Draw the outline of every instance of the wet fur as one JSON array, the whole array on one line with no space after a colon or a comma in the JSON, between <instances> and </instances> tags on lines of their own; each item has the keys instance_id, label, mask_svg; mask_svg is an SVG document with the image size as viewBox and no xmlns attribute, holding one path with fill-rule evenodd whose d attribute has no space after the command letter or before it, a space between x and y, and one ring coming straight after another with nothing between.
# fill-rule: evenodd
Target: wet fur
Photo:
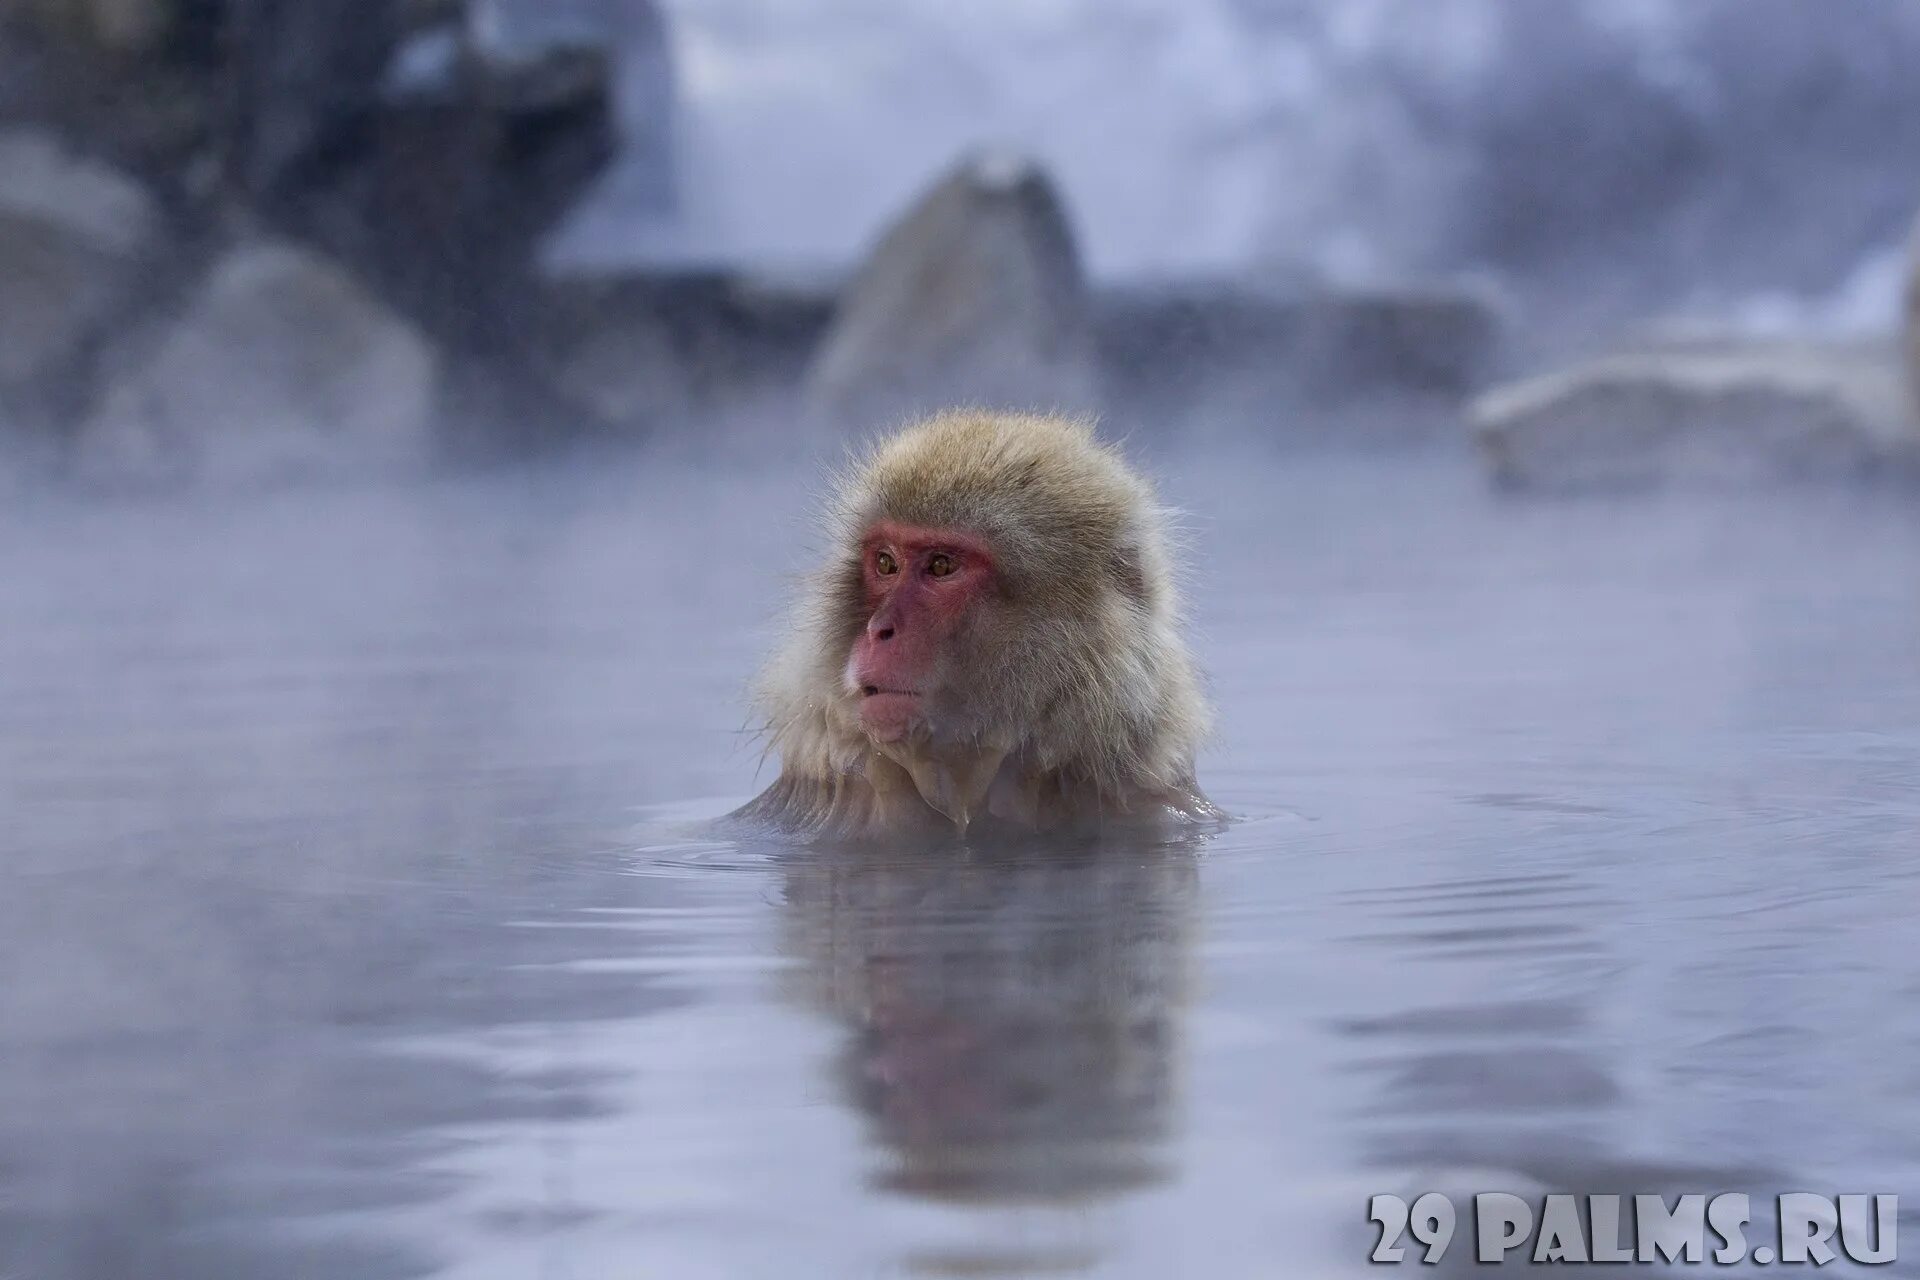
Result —
<instances>
[{"instance_id":1,"label":"wet fur","mask_svg":"<svg viewBox=\"0 0 1920 1280\"><path fill-rule=\"evenodd\" d=\"M1169 544L1168 517L1148 485L1084 420L956 410L923 421L882 442L838 483L828 530L835 557L810 581L787 644L762 675L755 696L770 750L781 757L781 778L741 813L790 827L872 833L961 827L980 816L1026 828L1096 827L1114 820L1214 813L1194 783L1194 757L1211 717L1185 643ZM859 697L842 675L849 649L867 621L860 548L862 533L882 517L913 526L962 528L982 536L996 552L999 595L955 641L952 665L967 673L965 702L941 715L939 733L881 749L859 727Z\"/></svg>"}]
</instances>

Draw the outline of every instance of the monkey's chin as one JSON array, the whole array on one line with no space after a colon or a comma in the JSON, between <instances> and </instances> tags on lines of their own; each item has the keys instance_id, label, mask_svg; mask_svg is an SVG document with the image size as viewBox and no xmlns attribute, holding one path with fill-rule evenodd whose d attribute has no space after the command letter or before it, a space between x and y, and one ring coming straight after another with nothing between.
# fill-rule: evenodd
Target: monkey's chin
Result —
<instances>
[{"instance_id":1,"label":"monkey's chin","mask_svg":"<svg viewBox=\"0 0 1920 1280\"><path fill-rule=\"evenodd\" d=\"M860 704L860 721L865 732L878 743L902 743L926 725L920 695L900 692L879 692L864 697Z\"/></svg>"}]
</instances>

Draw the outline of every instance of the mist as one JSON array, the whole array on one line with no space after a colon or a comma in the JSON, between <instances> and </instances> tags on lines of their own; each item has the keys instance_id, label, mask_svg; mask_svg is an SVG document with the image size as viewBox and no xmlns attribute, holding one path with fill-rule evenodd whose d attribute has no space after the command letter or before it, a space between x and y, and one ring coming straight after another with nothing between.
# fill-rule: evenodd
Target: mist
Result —
<instances>
[{"instance_id":1,"label":"mist","mask_svg":"<svg viewBox=\"0 0 1920 1280\"><path fill-rule=\"evenodd\" d=\"M1165 0L933 3L27 0L0 6L0 1278L328 1277L1351 1274L1373 1271L1372 1196L1750 1193L1761 1243L1780 1193L1900 1193L1917 1175L1912 832L1920 815L1920 431L1907 235L1920 199L1920 16L1903 3ZM750 690L829 543L819 509L836 467L901 422L953 405L1093 415L1174 510L1191 642L1219 718L1197 766L1222 828L1056 842L855 843L723 821L778 775ZM1435 1274L1470 1266L1463 1234Z\"/></svg>"}]
</instances>

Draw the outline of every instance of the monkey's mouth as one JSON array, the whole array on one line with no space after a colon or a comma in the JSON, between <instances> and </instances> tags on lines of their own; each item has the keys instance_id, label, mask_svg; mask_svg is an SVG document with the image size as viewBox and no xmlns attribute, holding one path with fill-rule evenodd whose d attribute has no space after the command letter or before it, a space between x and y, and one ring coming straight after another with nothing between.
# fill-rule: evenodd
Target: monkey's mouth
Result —
<instances>
[{"instance_id":1,"label":"monkey's mouth","mask_svg":"<svg viewBox=\"0 0 1920 1280\"><path fill-rule=\"evenodd\" d=\"M907 738L921 717L920 705L921 695L915 691L864 684L860 686L860 719L865 730L878 741L893 742Z\"/></svg>"},{"instance_id":2,"label":"monkey's mouth","mask_svg":"<svg viewBox=\"0 0 1920 1280\"><path fill-rule=\"evenodd\" d=\"M881 696L898 697L916 699L921 695L915 690L887 688L866 683L859 688L861 698L868 699Z\"/></svg>"}]
</instances>

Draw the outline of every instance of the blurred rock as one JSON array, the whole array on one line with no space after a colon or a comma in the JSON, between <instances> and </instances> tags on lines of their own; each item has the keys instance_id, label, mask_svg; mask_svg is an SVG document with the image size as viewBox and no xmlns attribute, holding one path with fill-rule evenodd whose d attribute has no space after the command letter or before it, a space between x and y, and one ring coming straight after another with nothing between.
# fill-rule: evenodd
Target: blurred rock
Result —
<instances>
[{"instance_id":1,"label":"blurred rock","mask_svg":"<svg viewBox=\"0 0 1920 1280\"><path fill-rule=\"evenodd\" d=\"M362 274L375 289L455 351L514 357L523 352L533 304L536 245L595 179L615 150L611 56L605 47L575 43L501 47L482 38L464 11L403 37L402 20L420 21L420 14L382 6L358 21L356 0L326 0L262 13L241 26L250 36L240 70L248 93L236 168L257 205L276 226L322 247Z\"/></svg>"},{"instance_id":2,"label":"blurred rock","mask_svg":"<svg viewBox=\"0 0 1920 1280\"><path fill-rule=\"evenodd\" d=\"M18 37L0 59L0 118L41 121L132 169L192 226L218 226L236 213L314 246L349 266L376 291L452 349L514 359L524 352L538 244L572 209L620 147L611 34L586 27L504 22L496 0L0 0L24 8L29 21L0 24ZM646 64L667 77L666 34L649 0L632 0L625 8L652 16L621 23L661 46ZM136 24L157 34L124 57L98 40L67 38L99 29L132 32ZM644 140L662 175L671 174L665 119ZM664 117L667 88L653 98L629 85Z\"/></svg>"},{"instance_id":3,"label":"blurred rock","mask_svg":"<svg viewBox=\"0 0 1920 1280\"><path fill-rule=\"evenodd\" d=\"M54 409L55 403L74 394L73 383L84 376L85 361L115 315L132 302L159 237L161 219L144 188L108 166L72 154L38 132L0 132L0 414L32 420Z\"/></svg>"},{"instance_id":4,"label":"blurred rock","mask_svg":"<svg viewBox=\"0 0 1920 1280\"><path fill-rule=\"evenodd\" d=\"M1501 331L1494 303L1471 289L1440 284L1411 284L1404 286L1317 290L1305 303L1296 357L1308 388L1335 395L1389 391L1461 396L1479 386L1491 371Z\"/></svg>"},{"instance_id":5,"label":"blurred rock","mask_svg":"<svg viewBox=\"0 0 1920 1280\"><path fill-rule=\"evenodd\" d=\"M375 109L386 71L406 30L407 8L396 0L220 0L218 22L224 50L222 73L231 86L221 142L227 183L265 209L299 202L332 183L343 169L357 168L376 131Z\"/></svg>"},{"instance_id":6,"label":"blurred rock","mask_svg":"<svg viewBox=\"0 0 1920 1280\"><path fill-rule=\"evenodd\" d=\"M653 307L616 293L597 300L578 299L565 318L565 335L556 335L553 383L566 398L587 407L625 436L643 436L663 421L683 418L691 412L691 391L674 332Z\"/></svg>"},{"instance_id":7,"label":"blurred rock","mask_svg":"<svg viewBox=\"0 0 1920 1280\"><path fill-rule=\"evenodd\" d=\"M0 5L0 15L10 8L24 12L51 33L78 40L117 56L149 52L167 35L174 21L175 0L8 0Z\"/></svg>"},{"instance_id":8,"label":"blurred rock","mask_svg":"<svg viewBox=\"0 0 1920 1280\"><path fill-rule=\"evenodd\" d=\"M438 444L446 461L496 461L558 446L600 430L594 400L635 411L634 388L577 401L553 383L540 346L546 315L541 248L603 172L638 110L649 112L641 141L659 182L647 188L649 210L671 207L670 67L666 31L651 0L619 0L618 24L569 21L542 0L0 0L0 121L28 121L131 174L168 243L165 254L78 249L118 204L92 190L66 196L79 178L0 152L0 417L20 421L29 381L36 418L69 439L86 423L89 443L76 457L103 460L115 438L130 474L182 467L182 451L154 443L169 432L129 409L129 380L165 378L176 362L206 359L190 337L170 337L163 317L185 310L212 257L255 229L312 248L383 308L390 308L445 358ZM626 118L615 118L615 27L644 54L625 69ZM53 240L43 205L100 209ZM141 260L138 299L109 287L117 262ZM603 382L618 365L606 340L582 365ZM104 385L118 398L111 415L96 411ZM172 354L147 367L148 345L164 345ZM62 392L45 409L44 382Z\"/></svg>"},{"instance_id":9,"label":"blurred rock","mask_svg":"<svg viewBox=\"0 0 1920 1280\"><path fill-rule=\"evenodd\" d=\"M1910 390L1914 397L1917 412L1920 412L1920 220L1917 220L1910 236L1903 305L1902 330L1904 354Z\"/></svg>"},{"instance_id":10,"label":"blurred rock","mask_svg":"<svg viewBox=\"0 0 1920 1280\"><path fill-rule=\"evenodd\" d=\"M1379 419L1423 431L1441 416L1399 411L1415 400L1451 407L1490 377L1500 357L1502 332L1494 302L1463 286L1415 284L1359 289L1277 278L1180 282L1106 288L1095 293L1095 324L1105 399L1127 426L1178 420L1205 420L1217 428L1254 430L1265 436L1296 441L1350 437L1356 421L1327 411L1386 401L1397 408Z\"/></svg>"},{"instance_id":11,"label":"blurred rock","mask_svg":"<svg viewBox=\"0 0 1920 1280\"><path fill-rule=\"evenodd\" d=\"M657 0L489 0L488 14L496 44L511 48L563 47L589 37L593 47L607 51L618 80L617 105L618 155L558 234L571 244L558 247L562 256L577 253L585 258L630 244L639 226L670 227L680 204L678 152L679 80L674 38Z\"/></svg>"},{"instance_id":12,"label":"blurred rock","mask_svg":"<svg viewBox=\"0 0 1920 1280\"><path fill-rule=\"evenodd\" d=\"M1088 295L1071 228L1052 183L1038 167L1018 157L978 156L966 161L940 181L889 229L853 281L808 380L807 403L817 419L855 430L953 404L1069 411L1095 409L1098 400Z\"/></svg>"},{"instance_id":13,"label":"blurred rock","mask_svg":"<svg viewBox=\"0 0 1920 1280\"><path fill-rule=\"evenodd\" d=\"M106 388L99 409L79 432L70 466L76 478L92 485L141 488L192 483L239 486L318 478L409 473L430 461L438 362L434 353L413 329L369 296L341 268L306 251L276 242L255 242L234 249L221 260L182 316L163 330L152 350Z\"/></svg>"},{"instance_id":14,"label":"blurred rock","mask_svg":"<svg viewBox=\"0 0 1920 1280\"><path fill-rule=\"evenodd\" d=\"M1514 488L1561 492L1645 488L1664 484L1718 486L1789 480L1920 473L1920 433L1898 355L1886 346L1831 347L1802 344L1700 344L1619 355L1494 390L1473 403L1469 416L1475 439L1497 483Z\"/></svg>"},{"instance_id":15,"label":"blurred rock","mask_svg":"<svg viewBox=\"0 0 1920 1280\"><path fill-rule=\"evenodd\" d=\"M72 10L64 16L33 12L33 0L12 0L14 14L28 10L28 20L8 19L10 0L0 0L0 125L39 127L120 169L147 186L161 203L170 207L207 192L219 174L211 153L215 136L226 127L223 113L230 108L226 84L198 59L210 52L205 10L220 0L176 0L128 6L145 15L136 23L102 14L100 20L116 24L106 30L94 30L93 5L46 4L43 9Z\"/></svg>"},{"instance_id":16,"label":"blurred rock","mask_svg":"<svg viewBox=\"0 0 1920 1280\"><path fill-rule=\"evenodd\" d=\"M557 386L625 434L638 434L660 422L691 416L724 416L769 395L792 400L831 321L839 292L834 281L752 275L713 266L566 276L549 285L544 347Z\"/></svg>"},{"instance_id":17,"label":"blurred rock","mask_svg":"<svg viewBox=\"0 0 1920 1280\"><path fill-rule=\"evenodd\" d=\"M1285 359L1301 329L1301 304L1299 288L1263 288L1233 280L1115 286L1101 289L1094 295L1095 331L1106 401L1119 406L1142 406L1155 416L1192 413L1226 382L1255 378L1270 385L1292 373Z\"/></svg>"}]
</instances>

